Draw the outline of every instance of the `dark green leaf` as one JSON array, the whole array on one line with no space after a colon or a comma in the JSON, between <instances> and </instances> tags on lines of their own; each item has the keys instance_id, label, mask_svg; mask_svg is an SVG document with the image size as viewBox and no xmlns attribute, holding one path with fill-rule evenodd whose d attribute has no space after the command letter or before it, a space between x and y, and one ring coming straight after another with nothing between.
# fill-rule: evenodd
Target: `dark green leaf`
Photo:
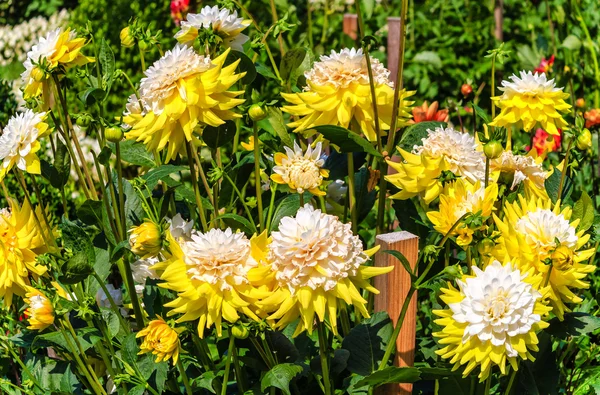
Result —
<instances>
[{"instance_id":1,"label":"dark green leaf","mask_svg":"<svg viewBox=\"0 0 600 395\"><path fill-rule=\"evenodd\" d=\"M239 58L240 62L237 68L237 72L245 72L246 74L241 80L242 83L246 85L251 84L255 80L257 72L256 68L254 64L250 58L244 53L236 50L231 50L228 55L225 64L228 65L238 60Z\"/></svg>"},{"instance_id":2,"label":"dark green leaf","mask_svg":"<svg viewBox=\"0 0 600 395\"><path fill-rule=\"evenodd\" d=\"M248 235L252 235L257 232L255 226L251 223L245 218L236 214L229 213L218 216L215 220L221 219L224 220L225 224L230 227L234 229L234 230L239 229Z\"/></svg>"},{"instance_id":3,"label":"dark green leaf","mask_svg":"<svg viewBox=\"0 0 600 395\"><path fill-rule=\"evenodd\" d=\"M384 354L393 330L393 325L387 313L383 312L378 312L352 329L342 342L342 347L350 352L350 356L348 360L348 370L353 373L365 376L369 375L376 370Z\"/></svg>"},{"instance_id":4,"label":"dark green leaf","mask_svg":"<svg viewBox=\"0 0 600 395\"><path fill-rule=\"evenodd\" d=\"M206 372L205 372L197 378L193 379L193 380L198 387L203 388L209 391L214 394L216 393L213 387L213 382L216 377L213 371L208 371Z\"/></svg>"},{"instance_id":5,"label":"dark green leaf","mask_svg":"<svg viewBox=\"0 0 600 395\"><path fill-rule=\"evenodd\" d=\"M420 372L418 368L410 367L399 367L391 366L372 373L355 384L358 387L366 385L374 387L391 383L414 383L420 379Z\"/></svg>"},{"instance_id":6,"label":"dark green leaf","mask_svg":"<svg viewBox=\"0 0 600 395\"><path fill-rule=\"evenodd\" d=\"M83 222L88 225L94 225L102 223L102 211L103 205L101 201L88 199L77 209L77 217Z\"/></svg>"},{"instance_id":7,"label":"dark green leaf","mask_svg":"<svg viewBox=\"0 0 600 395\"><path fill-rule=\"evenodd\" d=\"M124 338L121 346L121 350L123 361L127 363L132 366L136 365L139 349L136 340L136 333L131 333Z\"/></svg>"},{"instance_id":8,"label":"dark green leaf","mask_svg":"<svg viewBox=\"0 0 600 395\"><path fill-rule=\"evenodd\" d=\"M93 268L95 274L103 281L107 278L110 273L111 269L111 264L109 260L109 255L107 250L95 247L95 262ZM95 295L100 288L100 285L97 280L93 277L89 277L84 281L86 292L91 295Z\"/></svg>"},{"instance_id":9,"label":"dark green leaf","mask_svg":"<svg viewBox=\"0 0 600 395\"><path fill-rule=\"evenodd\" d=\"M571 218L571 222L577 219L581 220L580 221L577 227L577 231L585 231L589 229L593 224L594 220L594 208L593 201L589 196L584 190L579 200L575 204L573 208L573 212Z\"/></svg>"},{"instance_id":10,"label":"dark green leaf","mask_svg":"<svg viewBox=\"0 0 600 395\"><path fill-rule=\"evenodd\" d=\"M444 127L448 124L441 122L437 122L430 121L426 122L420 122L410 126L405 130L399 143L399 147L411 153L415 145L419 146L422 145L422 140L428 136L429 130L433 131L436 127Z\"/></svg>"},{"instance_id":11,"label":"dark green leaf","mask_svg":"<svg viewBox=\"0 0 600 395\"><path fill-rule=\"evenodd\" d=\"M53 165L42 159L41 162L41 168L42 176L48 180L52 186L61 190L68 181L70 177L71 159L67 148L60 139L57 139L56 144L56 150Z\"/></svg>"},{"instance_id":12,"label":"dark green leaf","mask_svg":"<svg viewBox=\"0 0 600 395\"><path fill-rule=\"evenodd\" d=\"M315 130L323 135L323 137L339 148L340 152L364 152L376 156L382 156L373 146L369 141L347 129L339 126L331 125L320 125L306 130Z\"/></svg>"},{"instance_id":13,"label":"dark green leaf","mask_svg":"<svg viewBox=\"0 0 600 395\"><path fill-rule=\"evenodd\" d=\"M558 168L554 168L553 172L545 181L545 189L553 204L557 202L559 197L558 196L562 174L562 173ZM570 194L572 189L572 183L569 177L565 175L563 183L562 194L561 200L563 201L567 199Z\"/></svg>"},{"instance_id":14,"label":"dark green leaf","mask_svg":"<svg viewBox=\"0 0 600 395\"><path fill-rule=\"evenodd\" d=\"M73 252L73 256L61 266L62 274L61 281L69 284L73 284L81 281L93 272L93 264L95 261L95 251L91 240L88 234L83 228L63 217L60 227L62 233L63 245Z\"/></svg>"},{"instance_id":15,"label":"dark green leaf","mask_svg":"<svg viewBox=\"0 0 600 395\"><path fill-rule=\"evenodd\" d=\"M412 278L416 278L411 268L411 266L409 262L405 256L399 251L393 250L385 250L380 252L385 253L392 255L393 256L400 261L405 270L410 274Z\"/></svg>"},{"instance_id":16,"label":"dark green leaf","mask_svg":"<svg viewBox=\"0 0 600 395\"><path fill-rule=\"evenodd\" d=\"M205 143L211 148L215 149L233 141L237 128L235 122L231 121L226 121L225 123L217 127L210 126L206 126L202 133L202 138Z\"/></svg>"},{"instance_id":17,"label":"dark green leaf","mask_svg":"<svg viewBox=\"0 0 600 395\"><path fill-rule=\"evenodd\" d=\"M473 104L473 106L475 110L477 116L482 119L485 124L489 124L491 121L491 120L488 114L480 107L475 104Z\"/></svg>"},{"instance_id":18,"label":"dark green leaf","mask_svg":"<svg viewBox=\"0 0 600 395\"><path fill-rule=\"evenodd\" d=\"M256 63L255 65L257 73L259 74L266 78L271 79L277 80L277 78L275 74L271 71L271 69L260 63Z\"/></svg>"},{"instance_id":19,"label":"dark green leaf","mask_svg":"<svg viewBox=\"0 0 600 395\"><path fill-rule=\"evenodd\" d=\"M288 216L294 216L300 207L300 196L297 194L291 194L283 198L275 210L273 216L270 229L273 231L277 231L282 218ZM308 202L311 198L309 193L304 193L304 201Z\"/></svg>"},{"instance_id":20,"label":"dark green leaf","mask_svg":"<svg viewBox=\"0 0 600 395\"><path fill-rule=\"evenodd\" d=\"M600 329L600 317L596 317L585 313L577 312L565 313L563 321L559 321L558 318L554 318L549 321L550 325L545 331L556 337L565 338L572 336L579 336L588 335L597 330Z\"/></svg>"},{"instance_id":21,"label":"dark green leaf","mask_svg":"<svg viewBox=\"0 0 600 395\"><path fill-rule=\"evenodd\" d=\"M56 346L60 346L64 350L69 350L68 344L63 336L63 332L50 332L45 334L39 335L35 338L32 344L32 349L35 350L41 348ZM102 335L98 329L86 327L87 328L80 328L76 330L77 338L83 350L86 351L95 345L102 337ZM70 342L74 344L73 338L69 338Z\"/></svg>"},{"instance_id":22,"label":"dark green leaf","mask_svg":"<svg viewBox=\"0 0 600 395\"><path fill-rule=\"evenodd\" d=\"M167 164L152 169L142 176L142 177L146 182L147 187L151 190L155 188L159 180L165 180L166 177L170 177L171 174L187 169L187 166L178 166Z\"/></svg>"},{"instance_id":23,"label":"dark green leaf","mask_svg":"<svg viewBox=\"0 0 600 395\"><path fill-rule=\"evenodd\" d=\"M114 78L115 70L115 57L113 52L111 48L105 39L102 38L98 55L98 60L101 66L102 70L102 79L104 87L106 91L106 96L104 100L108 98Z\"/></svg>"},{"instance_id":24,"label":"dark green leaf","mask_svg":"<svg viewBox=\"0 0 600 395\"><path fill-rule=\"evenodd\" d=\"M297 48L289 51L285 54L281 62L280 71L281 78L285 81L289 79L293 71L299 67L300 67L305 58L307 53L306 49L302 48Z\"/></svg>"},{"instance_id":25,"label":"dark green leaf","mask_svg":"<svg viewBox=\"0 0 600 395\"><path fill-rule=\"evenodd\" d=\"M151 168L155 166L154 158L153 158L152 154L147 151L144 144L136 142L135 140L126 140L120 143L121 157L123 161L134 165ZM113 142L109 144L113 147L113 152L115 152L114 146Z\"/></svg>"},{"instance_id":26,"label":"dark green leaf","mask_svg":"<svg viewBox=\"0 0 600 395\"><path fill-rule=\"evenodd\" d=\"M283 144L289 147L293 147L293 139L290 135L285 124L282 113L280 109L275 107L267 107L266 111L268 116L264 119L258 122L258 126L263 129L267 131L273 135L279 137Z\"/></svg>"},{"instance_id":27,"label":"dark green leaf","mask_svg":"<svg viewBox=\"0 0 600 395\"><path fill-rule=\"evenodd\" d=\"M79 94L79 98L86 106L90 106L97 102L100 102L105 97L106 93L103 89L96 87L91 87L82 92Z\"/></svg>"},{"instance_id":28,"label":"dark green leaf","mask_svg":"<svg viewBox=\"0 0 600 395\"><path fill-rule=\"evenodd\" d=\"M268 387L274 387L280 389L285 395L291 395L289 386L292 379L304 370L301 366L288 363L283 364L279 364L275 366L265 374L261 381L261 391L265 391Z\"/></svg>"}]
</instances>

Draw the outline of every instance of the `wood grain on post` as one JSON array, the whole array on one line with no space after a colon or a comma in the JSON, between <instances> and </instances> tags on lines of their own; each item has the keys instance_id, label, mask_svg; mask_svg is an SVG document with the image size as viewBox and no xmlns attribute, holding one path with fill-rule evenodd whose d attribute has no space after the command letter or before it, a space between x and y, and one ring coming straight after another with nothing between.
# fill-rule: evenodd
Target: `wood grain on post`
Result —
<instances>
[{"instance_id":1,"label":"wood grain on post","mask_svg":"<svg viewBox=\"0 0 600 395\"><path fill-rule=\"evenodd\" d=\"M355 14L345 13L343 19L343 30L344 34L348 35L352 40L356 40L358 36L358 16Z\"/></svg>"},{"instance_id":2,"label":"wood grain on post","mask_svg":"<svg viewBox=\"0 0 600 395\"><path fill-rule=\"evenodd\" d=\"M387 67L390 72L390 80L396 83L397 75L399 64L400 41L401 33L401 21L400 17L387 17L388 29L387 50Z\"/></svg>"},{"instance_id":3,"label":"wood grain on post","mask_svg":"<svg viewBox=\"0 0 600 395\"><path fill-rule=\"evenodd\" d=\"M376 240L376 245L380 245L380 251L375 256L375 266L394 266L394 270L386 275L375 277L374 286L381 292L375 296L374 305L375 311L387 311L395 327L403 305L411 285L411 278L398 259L389 254L381 253L386 250L393 250L401 252L406 258L414 270L418 257L418 237L406 231L377 235ZM394 366L413 366L416 343L416 316L417 310L416 293L414 293L408 309L396 344L397 350L394 360ZM406 395L412 393L412 384L390 384L384 388L383 392L387 395Z\"/></svg>"}]
</instances>

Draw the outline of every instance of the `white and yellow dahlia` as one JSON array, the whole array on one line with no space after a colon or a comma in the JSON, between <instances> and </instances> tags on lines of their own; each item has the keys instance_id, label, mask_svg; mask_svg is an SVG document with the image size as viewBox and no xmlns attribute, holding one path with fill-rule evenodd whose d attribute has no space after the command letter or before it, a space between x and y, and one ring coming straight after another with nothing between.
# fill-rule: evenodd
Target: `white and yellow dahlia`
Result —
<instances>
[{"instance_id":1,"label":"white and yellow dahlia","mask_svg":"<svg viewBox=\"0 0 600 395\"><path fill-rule=\"evenodd\" d=\"M37 98L42 96L45 109L52 106L51 90L49 84L52 78L50 74L60 67L67 69L75 66L82 65L95 60L92 58L84 56L81 52L86 43L84 38L78 38L76 31L68 29L63 31L62 27L48 33L45 37L41 37L38 41L27 54L27 58L24 63L25 71L20 75L24 86L24 99Z\"/></svg>"},{"instance_id":2,"label":"white and yellow dahlia","mask_svg":"<svg viewBox=\"0 0 600 395\"><path fill-rule=\"evenodd\" d=\"M249 280L252 272L264 258L265 250L255 243L257 237L249 239L242 233L235 233L229 228L224 231L219 229L212 229L206 233L193 232L189 240L180 237L177 241L169 235L167 236L171 255L168 259L155 265L151 269L159 273L161 279L165 281L158 286L177 292L178 297L164 306L172 308L167 315L183 314L176 321L180 322L198 320L198 333L201 338L206 330L215 325L218 336L222 335L222 320L235 323L242 313L253 319L259 320L250 304L258 299L260 293Z\"/></svg>"},{"instance_id":3,"label":"white and yellow dahlia","mask_svg":"<svg viewBox=\"0 0 600 395\"><path fill-rule=\"evenodd\" d=\"M126 138L143 142L150 151L160 151L166 148L167 152L165 161L169 161L185 150L185 140L199 145L196 127L209 125L215 127L242 116L231 110L245 101L237 98L244 91L228 91L245 73L235 74L239 59L226 67L223 66L229 50L214 59L199 55L190 47L178 44L145 71L145 77L140 81L139 99L133 94L129 99L123 120L129 129L126 133Z\"/></svg>"},{"instance_id":4,"label":"white and yellow dahlia","mask_svg":"<svg viewBox=\"0 0 600 395\"><path fill-rule=\"evenodd\" d=\"M388 160L388 164L398 172L385 178L401 191L390 197L394 199L407 199L419 195L427 205L441 193L443 186L439 178L443 171L449 171L458 177L462 177L471 183L484 180L485 174L485 158L480 145L472 135L457 131L450 127L446 128L440 127L428 131L428 136L422 139L422 145L415 145L411 153L397 147L405 161L398 163Z\"/></svg>"},{"instance_id":5,"label":"white and yellow dahlia","mask_svg":"<svg viewBox=\"0 0 600 395\"><path fill-rule=\"evenodd\" d=\"M271 179L278 184L287 184L291 190L301 194L308 191L315 195L322 196L327 194L319 188L324 178L328 177L329 171L323 168L325 161L321 157L321 153L322 147L320 142L317 143L314 149L309 145L305 153L295 141L293 149L284 146L286 153L276 153L274 157L274 161L276 165L273 169L274 174L271 175Z\"/></svg>"},{"instance_id":6,"label":"white and yellow dahlia","mask_svg":"<svg viewBox=\"0 0 600 395\"><path fill-rule=\"evenodd\" d=\"M2 162L0 170L0 181L15 166L22 171L33 174L41 174L40 161L37 154L41 147L39 139L48 135L51 131L47 123L45 122L47 114L43 112L37 113L29 109L24 112L17 114L10 118L0 137L0 159Z\"/></svg>"},{"instance_id":7,"label":"white and yellow dahlia","mask_svg":"<svg viewBox=\"0 0 600 395\"><path fill-rule=\"evenodd\" d=\"M497 261L493 261L483 271L476 266L472 267L473 275L465 275L457 281L458 289L448 282L448 288L442 288L441 298L447 305L448 309L432 311L440 318L434 322L442 327L440 331L433 333L443 348L435 352L454 365L453 370L459 369L462 365L466 365L463 372L464 378L479 365L480 369L479 377L482 382L489 376L493 366L498 366L502 374L506 374L507 363L518 371L518 360L535 360L531 352L538 351L538 339L536 333L549 325L542 319L551 309L543 304L543 294L546 290L540 290L541 276L535 276L533 270L524 272L518 270L509 262L503 265Z\"/></svg>"},{"instance_id":8,"label":"white and yellow dahlia","mask_svg":"<svg viewBox=\"0 0 600 395\"><path fill-rule=\"evenodd\" d=\"M267 298L256 303L271 314L268 319L276 321L275 328L281 328L300 318L294 337L305 330L312 333L315 317L323 323L327 318L334 333L337 333L337 310L340 305L353 305L365 317L369 316L366 306L367 301L361 296L361 289L365 289L373 293L379 293L369 282L369 278L390 272L392 267L373 267L364 265L373 251L364 251L361 240L352 233L350 224L343 224L337 217L323 213L307 204L299 209L295 217L285 217L281 220L278 231L272 232L269 247L269 259L278 286Z\"/></svg>"},{"instance_id":9,"label":"white and yellow dahlia","mask_svg":"<svg viewBox=\"0 0 600 395\"><path fill-rule=\"evenodd\" d=\"M357 122L361 130L369 141L375 141L377 137L375 127L375 118L372 101L366 59L361 49L345 49L339 52L332 51L329 56L321 56L319 61L314 63L313 68L305 73L307 85L302 93L282 93L282 97L292 104L281 108L298 119L287 125L294 128L295 133L320 125L337 125L348 128L353 120ZM376 58L371 58L371 63L377 99L378 121L382 131L390 130L394 93L393 83L389 79L389 72ZM397 127L405 125L410 115L408 107L414 103L405 99L415 93L403 90L399 94L398 122Z\"/></svg>"},{"instance_id":10,"label":"white and yellow dahlia","mask_svg":"<svg viewBox=\"0 0 600 395\"><path fill-rule=\"evenodd\" d=\"M486 189L479 181L473 185L461 178L446 185L440 197L440 202L438 210L428 212L427 216L434 225L434 229L444 235L448 234L456 222L465 214L475 214L479 213L482 217L489 217L495 209L494 204L497 198L498 192L498 185L495 183L490 183ZM458 245L465 247L471 244L475 231L486 229L485 221L478 229L468 225L463 222L455 227L449 236L456 236Z\"/></svg>"},{"instance_id":11,"label":"white and yellow dahlia","mask_svg":"<svg viewBox=\"0 0 600 395\"><path fill-rule=\"evenodd\" d=\"M492 98L501 111L489 125L509 128L513 126L529 131L537 125L551 135L559 135L558 129L563 129L568 126L567 122L563 119L560 113L567 111L572 107L564 101L569 95L563 92L563 88L557 88L553 79L548 80L545 73L536 73L521 71L520 78L515 75L510 76L510 81L502 81L502 87L498 89L503 92L502 95Z\"/></svg>"},{"instance_id":12,"label":"white and yellow dahlia","mask_svg":"<svg viewBox=\"0 0 600 395\"><path fill-rule=\"evenodd\" d=\"M584 230L577 231L578 219L571 221L572 211L570 207L560 208L560 203L553 205L550 200L533 198L528 200L520 195L518 201L506 204L504 208L504 217L493 216L498 229L501 233L495 254L499 259L512 258L522 271L527 271L531 270L542 275L550 287L549 294L549 300L553 308L553 313L562 320L564 313L571 311L566 303L579 303L583 300L572 291L589 287L589 283L584 279L587 275L595 270L595 266L586 262L593 254L593 248L583 249L590 237ZM566 265L556 268L549 264L555 250L566 247L570 251L572 258Z\"/></svg>"},{"instance_id":13,"label":"white and yellow dahlia","mask_svg":"<svg viewBox=\"0 0 600 395\"><path fill-rule=\"evenodd\" d=\"M503 173L512 177L510 189L514 190L519 184L523 183L526 195L533 197L547 198L547 193L545 189L545 181L550 172L546 172L542 166L543 158L535 156L533 149L528 155L518 155L507 149L498 158L492 161L490 167L492 172L495 173L495 178L503 179Z\"/></svg>"},{"instance_id":14,"label":"white and yellow dahlia","mask_svg":"<svg viewBox=\"0 0 600 395\"><path fill-rule=\"evenodd\" d=\"M49 299L41 291L29 286L25 286L26 292L24 301L28 306L24 313L28 320L29 324L28 329L41 331L52 325L55 319L53 306Z\"/></svg>"},{"instance_id":15,"label":"white and yellow dahlia","mask_svg":"<svg viewBox=\"0 0 600 395\"><path fill-rule=\"evenodd\" d=\"M191 45L198 36L201 30L209 30L222 39L224 46L239 51L243 51L243 44L248 41L248 37L240 32L250 25L250 20L246 20L238 17L237 10L232 12L225 8L221 9L217 6L206 6L200 10L199 14L188 13L185 20L181 22L181 29L175 34L175 38L182 44Z\"/></svg>"}]
</instances>

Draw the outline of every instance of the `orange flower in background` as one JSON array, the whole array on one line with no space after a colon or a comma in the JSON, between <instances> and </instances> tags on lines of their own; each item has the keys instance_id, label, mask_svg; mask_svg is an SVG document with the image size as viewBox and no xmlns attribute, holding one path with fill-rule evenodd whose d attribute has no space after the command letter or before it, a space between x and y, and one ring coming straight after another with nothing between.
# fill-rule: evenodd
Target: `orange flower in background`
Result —
<instances>
[{"instance_id":1,"label":"orange flower in background","mask_svg":"<svg viewBox=\"0 0 600 395\"><path fill-rule=\"evenodd\" d=\"M600 109L592 109L584 113L584 117L586 121L585 127L589 129L589 128L596 127L600 125Z\"/></svg>"},{"instance_id":2,"label":"orange flower in background","mask_svg":"<svg viewBox=\"0 0 600 395\"><path fill-rule=\"evenodd\" d=\"M552 135L552 138L549 138L550 134L540 128L538 128L533 138L533 147L536 149L538 156L544 156L549 153L559 150L561 146L562 136L562 130L558 129L559 135Z\"/></svg>"},{"instance_id":3,"label":"orange flower in background","mask_svg":"<svg viewBox=\"0 0 600 395\"><path fill-rule=\"evenodd\" d=\"M412 109L413 119L408 123L416 123L430 121L444 122L448 122L449 118L448 109L438 110L440 104L436 101L432 102L430 106L426 100L422 105L416 107Z\"/></svg>"},{"instance_id":4,"label":"orange flower in background","mask_svg":"<svg viewBox=\"0 0 600 395\"><path fill-rule=\"evenodd\" d=\"M534 72L541 73L547 73L552 72L552 67L554 63L555 59L555 55L552 55L548 60L544 57L542 57L542 59L539 64L537 68L534 69Z\"/></svg>"}]
</instances>

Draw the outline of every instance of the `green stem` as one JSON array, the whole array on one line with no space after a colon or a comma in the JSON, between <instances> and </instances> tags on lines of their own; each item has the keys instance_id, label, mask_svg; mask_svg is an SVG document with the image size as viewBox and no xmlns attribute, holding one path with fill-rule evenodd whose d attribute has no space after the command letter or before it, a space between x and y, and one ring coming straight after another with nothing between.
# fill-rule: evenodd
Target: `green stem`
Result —
<instances>
[{"instance_id":1,"label":"green stem","mask_svg":"<svg viewBox=\"0 0 600 395\"><path fill-rule=\"evenodd\" d=\"M273 25L276 25L278 22L277 10L276 9L274 0L270 0L271 12L273 20ZM285 52L283 43L283 39L281 33L280 33L277 38L279 46L280 52L282 59L285 54Z\"/></svg>"},{"instance_id":2,"label":"green stem","mask_svg":"<svg viewBox=\"0 0 600 395\"><path fill-rule=\"evenodd\" d=\"M487 157L486 156L485 169L485 176L484 187L488 188L487 187L489 183L490 162L490 159Z\"/></svg>"},{"instance_id":3,"label":"green stem","mask_svg":"<svg viewBox=\"0 0 600 395\"><path fill-rule=\"evenodd\" d=\"M600 107L600 68L596 53L595 44L592 38L585 22L581 14L578 6L576 2L572 2L573 6L576 12L576 18L580 23L580 25L586 37L588 44L586 47L590 52L592 56L592 60L594 65L594 73L596 85L594 100L594 108Z\"/></svg>"},{"instance_id":4,"label":"green stem","mask_svg":"<svg viewBox=\"0 0 600 395\"><path fill-rule=\"evenodd\" d=\"M317 320L317 327L319 342L319 352L320 356L321 366L323 381L325 395L332 395L331 382L329 374L329 345L326 339L325 328L325 324L319 320Z\"/></svg>"},{"instance_id":5,"label":"green stem","mask_svg":"<svg viewBox=\"0 0 600 395\"><path fill-rule=\"evenodd\" d=\"M568 171L569 160L571 148L573 143L576 139L574 135L569 142L565 155L565 157L563 163L563 169L562 169L557 198L558 201L562 200L562 193L564 185L564 181Z\"/></svg>"},{"instance_id":6,"label":"green stem","mask_svg":"<svg viewBox=\"0 0 600 395\"><path fill-rule=\"evenodd\" d=\"M197 180L196 172L193 161L193 157L191 144L186 138L185 145L186 143L186 148L191 181L195 195L196 202L202 227L205 233L208 229L206 218Z\"/></svg>"},{"instance_id":7,"label":"green stem","mask_svg":"<svg viewBox=\"0 0 600 395\"><path fill-rule=\"evenodd\" d=\"M142 71L143 73L146 69L145 64L145 60L144 51L141 47L139 41L136 43L138 44L138 48L140 56L141 65L142 69Z\"/></svg>"},{"instance_id":8,"label":"green stem","mask_svg":"<svg viewBox=\"0 0 600 395\"><path fill-rule=\"evenodd\" d=\"M267 233L270 229L270 226L274 210L274 205L277 187L278 183L271 183L271 196L268 214L267 217L266 228L267 226Z\"/></svg>"},{"instance_id":9,"label":"green stem","mask_svg":"<svg viewBox=\"0 0 600 395\"><path fill-rule=\"evenodd\" d=\"M238 388L238 393L243 395L246 391L246 377L244 376L244 372L240 364L238 353L236 348L234 346L232 356L236 379L236 381Z\"/></svg>"},{"instance_id":10,"label":"green stem","mask_svg":"<svg viewBox=\"0 0 600 395\"><path fill-rule=\"evenodd\" d=\"M96 280L105 294L108 300L112 310L114 311L118 318L121 325L126 332L130 332L130 327L128 323L123 318L119 308L116 304L114 300L103 281L94 270L93 275Z\"/></svg>"},{"instance_id":11,"label":"green stem","mask_svg":"<svg viewBox=\"0 0 600 395\"><path fill-rule=\"evenodd\" d=\"M46 389L41 386L35 377L27 367L22 361L20 357L14 352L10 346L5 347L7 348L13 357L13 361L14 360L19 364L23 371L23 372L27 374L34 384L36 386L44 393L46 392Z\"/></svg>"},{"instance_id":12,"label":"green stem","mask_svg":"<svg viewBox=\"0 0 600 395\"><path fill-rule=\"evenodd\" d=\"M192 395L193 392L190 386L189 380L182 362L181 358L178 358L177 362L177 366L179 371L181 375L182 380L186 390L186 394L188 395Z\"/></svg>"},{"instance_id":13,"label":"green stem","mask_svg":"<svg viewBox=\"0 0 600 395\"><path fill-rule=\"evenodd\" d=\"M141 307L136 291L130 264L124 257L118 260L117 264L120 270L122 277L124 274L124 281L126 285L132 304L135 316L136 323L139 331L145 327L145 317L142 311Z\"/></svg>"},{"instance_id":14,"label":"green stem","mask_svg":"<svg viewBox=\"0 0 600 395\"><path fill-rule=\"evenodd\" d=\"M121 233L124 240L127 233L126 224L126 220L124 208L125 200L123 184L122 167L121 155L120 146L120 142L115 143L116 151L116 158L117 180L117 185L119 197L119 211L121 222Z\"/></svg>"},{"instance_id":15,"label":"green stem","mask_svg":"<svg viewBox=\"0 0 600 395\"><path fill-rule=\"evenodd\" d=\"M514 382L516 377L517 369L513 369L506 389L504 393L506 395L510 395ZM518 359L517 362L518 364Z\"/></svg>"},{"instance_id":16,"label":"green stem","mask_svg":"<svg viewBox=\"0 0 600 395\"><path fill-rule=\"evenodd\" d=\"M253 122L254 153L255 185L259 219L260 231L264 230L263 206L262 197L262 192L260 176L260 156L259 147L258 130L258 126L256 122Z\"/></svg>"},{"instance_id":17,"label":"green stem","mask_svg":"<svg viewBox=\"0 0 600 395\"><path fill-rule=\"evenodd\" d=\"M484 395L489 395L490 393L491 381L492 377L493 376L489 375L485 383Z\"/></svg>"},{"instance_id":18,"label":"green stem","mask_svg":"<svg viewBox=\"0 0 600 395\"><path fill-rule=\"evenodd\" d=\"M245 201L244 197L233 180L225 173L223 173L224 176L232 186L234 190L238 196L245 210L248 217L248 218L254 227L256 227L256 225L253 218L251 214L251 212Z\"/></svg>"},{"instance_id":19,"label":"green stem","mask_svg":"<svg viewBox=\"0 0 600 395\"><path fill-rule=\"evenodd\" d=\"M550 266L547 273L546 277L544 281L544 287L548 286L549 282L550 282L551 274L553 269L553 265L550 265Z\"/></svg>"},{"instance_id":20,"label":"green stem","mask_svg":"<svg viewBox=\"0 0 600 395\"><path fill-rule=\"evenodd\" d=\"M235 337L231 334L231 330L229 330L229 342L226 360L226 362L223 380L223 385L221 391L221 395L226 395L229 378L231 367L232 358L233 350L235 346Z\"/></svg>"},{"instance_id":21,"label":"green stem","mask_svg":"<svg viewBox=\"0 0 600 395\"><path fill-rule=\"evenodd\" d=\"M358 227L358 216L355 191L354 168L353 153L347 153L348 173L348 185L349 207L351 216L352 227L352 231L356 234Z\"/></svg>"}]
</instances>

